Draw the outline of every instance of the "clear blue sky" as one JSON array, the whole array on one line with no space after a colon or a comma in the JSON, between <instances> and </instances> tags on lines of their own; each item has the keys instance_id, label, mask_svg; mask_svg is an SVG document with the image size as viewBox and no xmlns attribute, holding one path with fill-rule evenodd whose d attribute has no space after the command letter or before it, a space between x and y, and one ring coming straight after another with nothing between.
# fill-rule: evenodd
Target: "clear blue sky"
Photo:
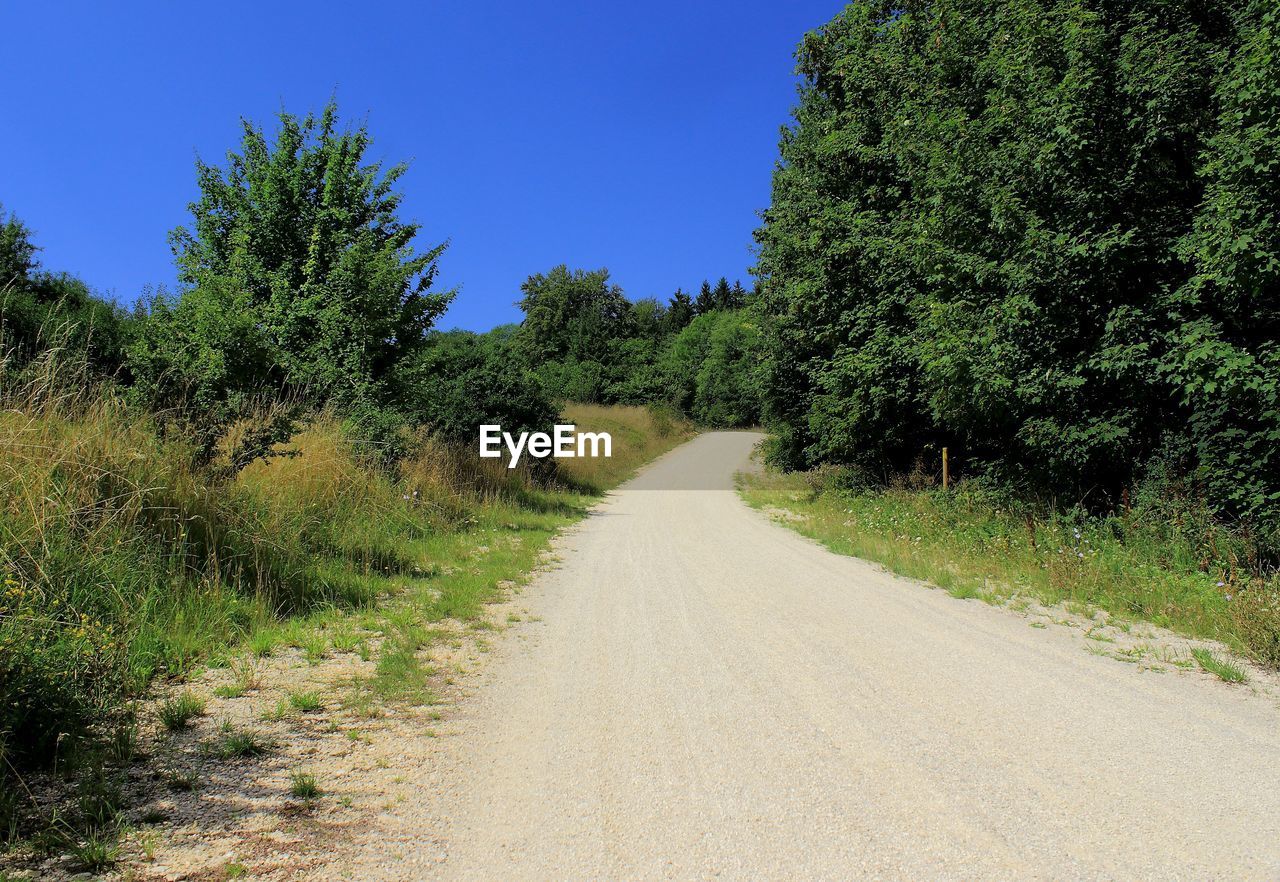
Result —
<instances>
[{"instance_id":1,"label":"clear blue sky","mask_svg":"<svg viewBox=\"0 0 1280 882\"><path fill-rule=\"evenodd\" d=\"M411 3L213 2L96 3L0 2L0 202L34 229L45 268L74 272L103 294L131 304L146 285L174 284L166 232L188 220L186 205L195 197L194 157L218 162L237 141L239 116L267 123L282 106L299 113L319 108L333 92L345 117L367 119L378 159L413 161L403 184L406 216L423 223L424 242L452 240L442 264L442 283L462 289L443 325L481 330L520 317L513 305L524 277L557 264L609 268L630 297L661 296L719 275L746 278L757 211L766 207L778 136L796 96L792 54L803 33L831 18L844 5L838 0L695 0L653 2L469 0Z\"/></svg>"}]
</instances>

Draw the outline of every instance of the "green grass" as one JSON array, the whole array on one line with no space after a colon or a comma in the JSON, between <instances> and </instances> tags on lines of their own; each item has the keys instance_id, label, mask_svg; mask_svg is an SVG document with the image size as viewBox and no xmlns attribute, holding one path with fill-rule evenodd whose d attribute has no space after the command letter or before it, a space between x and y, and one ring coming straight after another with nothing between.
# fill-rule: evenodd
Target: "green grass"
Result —
<instances>
[{"instance_id":1,"label":"green grass","mask_svg":"<svg viewBox=\"0 0 1280 882\"><path fill-rule=\"evenodd\" d=\"M273 739L255 730L234 728L230 723L225 723L216 737L204 743L201 748L205 754L223 760L258 757L269 753L275 749L275 743Z\"/></svg>"},{"instance_id":2,"label":"green grass","mask_svg":"<svg viewBox=\"0 0 1280 882\"><path fill-rule=\"evenodd\" d=\"M112 833L100 833L91 835L71 847L70 853L79 867L93 873L97 873L114 866L118 859L120 850L119 837Z\"/></svg>"},{"instance_id":3,"label":"green grass","mask_svg":"<svg viewBox=\"0 0 1280 882\"><path fill-rule=\"evenodd\" d=\"M296 770L290 773L290 794L295 798L310 802L323 794L315 775L301 770Z\"/></svg>"},{"instance_id":4,"label":"green grass","mask_svg":"<svg viewBox=\"0 0 1280 882\"><path fill-rule=\"evenodd\" d=\"M1251 558L1247 538L1213 521L1191 501L1151 498L1127 512L1106 517L1038 509L969 481L951 489L848 489L841 486L841 473L780 474L770 471L740 478L739 491L750 505L777 515L780 522L840 553L878 562L895 572L940 586L953 595L997 603L1028 596L1047 604L1063 603L1080 615L1099 608L1116 616L1115 622L1144 621L1192 636L1216 640L1263 663L1280 667L1280 579L1260 576L1244 565Z\"/></svg>"},{"instance_id":5,"label":"green grass","mask_svg":"<svg viewBox=\"0 0 1280 882\"><path fill-rule=\"evenodd\" d=\"M200 788L202 781L198 773L194 771L189 770L180 772L172 772L164 778L170 789L179 792L191 792Z\"/></svg>"},{"instance_id":6,"label":"green grass","mask_svg":"<svg viewBox=\"0 0 1280 882\"><path fill-rule=\"evenodd\" d=\"M355 687L351 701L372 715L381 701L434 702L424 651L441 632L436 623L454 618L476 626L485 621L485 607L527 576L556 532L586 513L596 495L690 435L688 426L639 408L580 407L569 416L585 430L612 430L616 436L612 460L577 460L557 478L477 459L471 450L423 439L421 450L391 470L371 464L332 414L317 414L290 446L299 454L253 464L232 480L193 469L184 443L158 437L153 420L108 388L56 381L54 367L36 365L0 387L0 565L0 730L0 830L16 837L35 812L14 774L52 761L68 743L104 738L158 677L177 682L209 665L228 664L236 678L215 690L219 698L235 699L259 688L257 660L296 651L317 665L334 653L355 653L376 669ZM202 700L183 692L162 702L155 713L166 730L181 731L205 711ZM248 756L268 749L261 734L224 732L205 744L214 756ZM289 701L290 713L319 709L313 695Z\"/></svg>"},{"instance_id":7,"label":"green grass","mask_svg":"<svg viewBox=\"0 0 1280 882\"><path fill-rule=\"evenodd\" d=\"M158 707L157 714L160 721L165 728L171 731L177 731L187 728L193 719L203 715L205 711L205 704L204 700L189 692L183 692L165 699Z\"/></svg>"},{"instance_id":8,"label":"green grass","mask_svg":"<svg viewBox=\"0 0 1280 882\"><path fill-rule=\"evenodd\" d=\"M1243 669L1227 661L1218 658L1207 649L1201 648L1192 649L1193 657L1202 670L1215 675L1225 682L1234 683L1243 683L1247 681L1247 676Z\"/></svg>"},{"instance_id":9,"label":"green grass","mask_svg":"<svg viewBox=\"0 0 1280 882\"><path fill-rule=\"evenodd\" d=\"M288 698L290 706L295 710L301 713L313 713L324 709L324 703L318 692L291 692Z\"/></svg>"}]
</instances>

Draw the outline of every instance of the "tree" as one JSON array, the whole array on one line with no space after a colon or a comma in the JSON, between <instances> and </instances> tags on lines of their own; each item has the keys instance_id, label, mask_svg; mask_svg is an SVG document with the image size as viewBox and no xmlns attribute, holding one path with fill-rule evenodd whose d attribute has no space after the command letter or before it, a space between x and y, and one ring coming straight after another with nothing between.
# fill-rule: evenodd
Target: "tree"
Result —
<instances>
[{"instance_id":1,"label":"tree","mask_svg":"<svg viewBox=\"0 0 1280 882\"><path fill-rule=\"evenodd\" d=\"M711 298L712 308L722 310L734 308L732 301L733 299L733 292L726 278L722 276L715 285L712 291Z\"/></svg>"},{"instance_id":2,"label":"tree","mask_svg":"<svg viewBox=\"0 0 1280 882\"><path fill-rule=\"evenodd\" d=\"M549 430L557 418L557 410L537 378L513 352L510 333L497 329L484 336L457 330L430 335L426 345L404 364L401 387L407 391L404 403L414 421L427 426L440 437L462 443L474 444L480 424L496 424L513 433Z\"/></svg>"},{"instance_id":3,"label":"tree","mask_svg":"<svg viewBox=\"0 0 1280 882\"><path fill-rule=\"evenodd\" d=\"M62 361L70 367L84 366L98 376L126 379L124 350L134 325L119 307L94 295L83 281L67 273L41 272L30 230L13 214L6 215L0 207L0 356L24 363L51 349L63 352Z\"/></svg>"},{"instance_id":4,"label":"tree","mask_svg":"<svg viewBox=\"0 0 1280 882\"><path fill-rule=\"evenodd\" d=\"M12 285L26 282L37 266L35 255L38 250L32 241L30 230L13 214L6 214L0 204L0 290Z\"/></svg>"},{"instance_id":5,"label":"tree","mask_svg":"<svg viewBox=\"0 0 1280 882\"><path fill-rule=\"evenodd\" d=\"M666 307L655 298L650 297L636 301L632 304L630 312L632 332L639 337L655 340L661 337L666 333L668 325L666 313Z\"/></svg>"},{"instance_id":6,"label":"tree","mask_svg":"<svg viewBox=\"0 0 1280 882\"><path fill-rule=\"evenodd\" d=\"M315 404L332 401L343 407L357 428L388 450L402 420L400 366L423 346L426 333L451 300L454 292L432 292L443 244L418 253L413 246L419 227L398 217L401 197L394 187L407 168L363 161L371 140L365 127L340 131L336 104L331 101L318 116L297 117L282 111L274 142L252 123L242 120L241 152L229 152L225 169L196 161L200 199L190 205L194 226L174 230L170 238L183 288L176 302L157 297L131 355L140 395L149 396L168 428L197 440L197 461L210 461L221 433L271 400ZM266 410L277 415L252 436L255 445L230 458L233 468L267 452L293 430L289 412Z\"/></svg>"},{"instance_id":7,"label":"tree","mask_svg":"<svg viewBox=\"0 0 1280 882\"><path fill-rule=\"evenodd\" d=\"M670 300L666 315L666 325L668 333L677 333L691 322L695 314L692 298L681 289L677 289Z\"/></svg>"},{"instance_id":8,"label":"tree","mask_svg":"<svg viewBox=\"0 0 1280 882\"><path fill-rule=\"evenodd\" d=\"M386 170L363 159L371 141L365 127L340 131L336 104L331 100L319 115L300 118L282 111L274 143L257 126L244 120L240 153L229 152L225 169L197 161L200 199L192 204L193 228L177 228L170 237L185 292L213 285L228 285L261 332L278 362L284 382L310 399L379 400L388 396L382 385L398 361L420 348L425 334L451 301L454 292L431 292L444 244L417 253L413 245L420 227L399 218L401 196L394 188L408 168L403 163Z\"/></svg>"},{"instance_id":9,"label":"tree","mask_svg":"<svg viewBox=\"0 0 1280 882\"><path fill-rule=\"evenodd\" d=\"M701 424L724 428L743 427L758 424L760 418L759 361L759 332L754 323L742 312L726 310L716 313L708 336L704 358L697 372L691 412Z\"/></svg>"},{"instance_id":10,"label":"tree","mask_svg":"<svg viewBox=\"0 0 1280 882\"><path fill-rule=\"evenodd\" d=\"M219 453L220 443L236 424L247 421L251 427L227 453L218 470L229 477L254 460L267 456L274 445L292 435L297 408L270 406L283 382L283 369L275 349L256 319L247 293L226 279L211 279L177 298L159 294L152 298L129 349L129 360L135 379L133 394L155 410L161 429L191 445L193 464L202 469L213 464Z\"/></svg>"},{"instance_id":11,"label":"tree","mask_svg":"<svg viewBox=\"0 0 1280 882\"><path fill-rule=\"evenodd\" d=\"M1216 87L1216 129L1206 146L1201 174L1207 188L1191 232L1182 242L1179 254L1194 267L1194 275L1165 302L1175 323L1166 330L1167 355L1161 367L1162 377L1173 384L1189 414L1188 423L1201 478L1214 498L1228 501L1233 509L1261 525L1274 547L1280 547L1280 360L1280 144L1280 15L1272 4L1254 2L1239 48L1233 54Z\"/></svg>"},{"instance_id":12,"label":"tree","mask_svg":"<svg viewBox=\"0 0 1280 882\"><path fill-rule=\"evenodd\" d=\"M705 280L701 284L699 293L694 302L694 312L698 315L702 315L713 311L716 307L715 297L711 286L709 282Z\"/></svg>"},{"instance_id":13,"label":"tree","mask_svg":"<svg viewBox=\"0 0 1280 882\"><path fill-rule=\"evenodd\" d=\"M548 272L531 275L521 287L523 296L517 305L526 313L518 337L518 347L534 364L571 358L580 361L599 361L604 357L609 340L629 333L630 305L618 286L610 284L608 269L589 271L579 269L570 271L566 265L559 265Z\"/></svg>"},{"instance_id":14,"label":"tree","mask_svg":"<svg viewBox=\"0 0 1280 882\"><path fill-rule=\"evenodd\" d=\"M931 444L960 447L969 463L1047 492L1104 503L1161 449L1165 432L1186 432L1187 407L1166 363L1166 350L1193 328L1176 317L1196 257L1184 246L1206 194L1207 148L1219 126L1220 84L1260 14L1185 0L1083 5L1069 0L948 1L893 4L856 2L804 40L798 54L802 85L794 123L783 135L770 205L759 233L760 308L766 317L765 416L777 430L773 458L794 467L826 462L859 464L878 474L910 468ZM1264 71L1244 103L1256 114ZM1258 55L1246 66L1260 72Z\"/></svg>"}]
</instances>

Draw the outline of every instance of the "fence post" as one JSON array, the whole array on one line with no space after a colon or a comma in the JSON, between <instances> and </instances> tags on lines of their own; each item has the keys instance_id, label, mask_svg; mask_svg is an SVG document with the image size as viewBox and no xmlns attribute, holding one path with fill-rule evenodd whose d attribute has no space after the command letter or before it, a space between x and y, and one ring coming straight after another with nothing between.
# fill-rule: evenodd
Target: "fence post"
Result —
<instances>
[{"instance_id":1,"label":"fence post","mask_svg":"<svg viewBox=\"0 0 1280 882\"><path fill-rule=\"evenodd\" d=\"M942 449L942 482L944 490L948 489L949 485L949 450L945 445Z\"/></svg>"}]
</instances>

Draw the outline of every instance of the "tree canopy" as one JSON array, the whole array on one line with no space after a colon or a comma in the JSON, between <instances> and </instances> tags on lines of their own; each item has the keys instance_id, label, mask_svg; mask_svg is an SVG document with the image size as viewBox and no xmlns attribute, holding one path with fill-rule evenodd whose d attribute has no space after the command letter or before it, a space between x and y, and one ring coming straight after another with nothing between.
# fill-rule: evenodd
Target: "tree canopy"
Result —
<instances>
[{"instance_id":1,"label":"tree canopy","mask_svg":"<svg viewBox=\"0 0 1280 882\"><path fill-rule=\"evenodd\" d=\"M1278 509L1275 454L1280 415L1276 406L1276 182L1278 172L1275 12L1262 3L1232 8L1189 0L1089 3L1071 0L855 3L806 38L797 53L803 82L793 125L783 133L770 206L758 235L766 334L765 411L778 432L772 456L793 467L829 462L856 464L876 473L906 469L929 450L949 444L972 469L998 472L1025 485L1103 502L1156 458L1184 462L1210 482L1220 503L1243 515Z\"/></svg>"}]
</instances>

